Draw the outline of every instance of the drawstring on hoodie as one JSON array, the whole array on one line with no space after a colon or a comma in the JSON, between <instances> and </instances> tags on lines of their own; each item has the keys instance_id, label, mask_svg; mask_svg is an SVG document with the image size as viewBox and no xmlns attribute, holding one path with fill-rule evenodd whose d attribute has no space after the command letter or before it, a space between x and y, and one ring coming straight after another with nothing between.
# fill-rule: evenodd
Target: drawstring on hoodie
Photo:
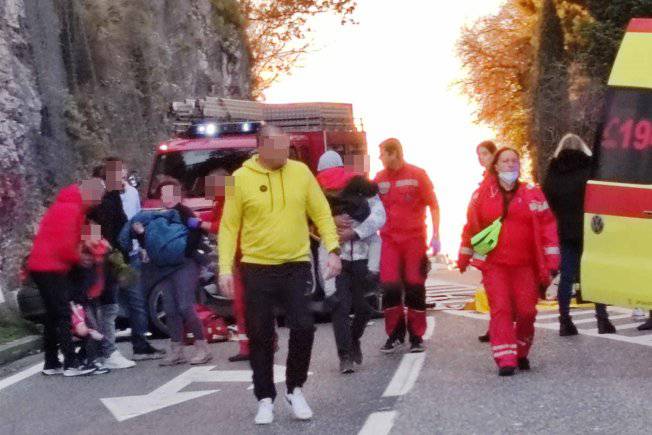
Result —
<instances>
[{"instance_id":1,"label":"drawstring on hoodie","mask_svg":"<svg viewBox=\"0 0 652 435\"><path fill-rule=\"evenodd\" d=\"M270 193L270 197L271 211L275 210L274 209L273 192L271 178L268 171L266 174L268 179L269 189Z\"/></svg>"},{"instance_id":2,"label":"drawstring on hoodie","mask_svg":"<svg viewBox=\"0 0 652 435\"><path fill-rule=\"evenodd\" d=\"M286 198L284 186L284 182L283 173L285 166L281 167L280 175L281 179L281 183L283 199L283 206L285 209L286 205Z\"/></svg>"}]
</instances>

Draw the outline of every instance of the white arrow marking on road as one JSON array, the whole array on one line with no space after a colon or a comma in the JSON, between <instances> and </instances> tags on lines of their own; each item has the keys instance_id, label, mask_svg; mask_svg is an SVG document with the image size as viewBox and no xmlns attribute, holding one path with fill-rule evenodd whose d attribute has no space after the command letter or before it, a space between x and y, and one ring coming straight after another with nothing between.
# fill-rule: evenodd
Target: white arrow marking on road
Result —
<instances>
[{"instance_id":1,"label":"white arrow marking on road","mask_svg":"<svg viewBox=\"0 0 652 435\"><path fill-rule=\"evenodd\" d=\"M219 389L184 392L180 391L193 383L241 382L250 383L252 378L252 370L213 370L216 366L193 367L147 395L117 397L100 399L119 422L175 405L220 391ZM274 365L274 378L276 383L285 381L285 366Z\"/></svg>"}]
</instances>

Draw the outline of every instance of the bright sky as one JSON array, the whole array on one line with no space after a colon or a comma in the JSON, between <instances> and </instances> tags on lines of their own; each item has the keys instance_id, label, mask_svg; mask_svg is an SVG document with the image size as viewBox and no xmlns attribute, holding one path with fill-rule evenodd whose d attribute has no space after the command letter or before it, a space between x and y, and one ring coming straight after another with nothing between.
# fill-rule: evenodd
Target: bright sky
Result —
<instances>
[{"instance_id":1,"label":"bright sky","mask_svg":"<svg viewBox=\"0 0 652 435\"><path fill-rule=\"evenodd\" d=\"M461 77L461 68L455 53L455 44L462 25L496 10L501 0L460 0L444 3L432 0L358 0L359 7L356 15L359 25L341 27L337 19L326 17L317 19L313 25L315 51L308 54L292 75L284 78L265 93L268 103L322 101L348 102L353 104L355 116L363 118L368 137L372 174L381 168L377 146L383 139L393 136L399 138L404 146L407 161L427 170L435 186L442 214L441 233L444 252L456 257L467 204L473 191L480 181L482 171L475 158L475 146L482 140L493 137L491 130L473 124L473 108L453 83Z\"/></svg>"}]
</instances>

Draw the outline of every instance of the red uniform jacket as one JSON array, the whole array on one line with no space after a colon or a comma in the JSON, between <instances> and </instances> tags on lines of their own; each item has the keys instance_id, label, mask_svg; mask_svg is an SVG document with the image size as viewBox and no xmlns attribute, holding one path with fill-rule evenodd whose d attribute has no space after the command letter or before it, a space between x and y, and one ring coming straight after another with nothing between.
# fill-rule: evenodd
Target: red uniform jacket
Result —
<instances>
[{"instance_id":1,"label":"red uniform jacket","mask_svg":"<svg viewBox=\"0 0 652 435\"><path fill-rule=\"evenodd\" d=\"M27 266L29 271L66 273L80 261L81 234L86 208L83 204L80 188L76 185L71 185L61 190L55 201L46 212L42 219L29 257Z\"/></svg>"},{"instance_id":2,"label":"red uniform jacket","mask_svg":"<svg viewBox=\"0 0 652 435\"><path fill-rule=\"evenodd\" d=\"M502 227L497 246L485 257L473 252L471 238L498 218L503 215L503 197L495 176L488 176L474 194L467 212L467 222L463 231L458 263L463 271L471 261L475 266L481 269L487 264L498 264L512 266L533 265L537 270L539 280L542 285L549 285L551 271L559 270L560 256L556 221L540 188L534 185L521 183L509 205Z\"/></svg>"},{"instance_id":3,"label":"red uniform jacket","mask_svg":"<svg viewBox=\"0 0 652 435\"><path fill-rule=\"evenodd\" d=\"M426 239L427 235L426 218L426 207L439 208L432 182L424 170L413 165L405 164L402 168L395 171L385 170L379 172L374 180L378 184L380 196L387 215L385 226L381 230L381 236L397 243L416 238Z\"/></svg>"}]
</instances>

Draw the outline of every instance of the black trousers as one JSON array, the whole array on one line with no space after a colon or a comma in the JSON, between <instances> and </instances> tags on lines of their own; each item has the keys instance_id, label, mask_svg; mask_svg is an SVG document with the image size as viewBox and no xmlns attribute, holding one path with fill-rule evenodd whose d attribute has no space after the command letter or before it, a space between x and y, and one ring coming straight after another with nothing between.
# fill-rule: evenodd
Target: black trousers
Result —
<instances>
[{"instance_id":1,"label":"black trousers","mask_svg":"<svg viewBox=\"0 0 652 435\"><path fill-rule=\"evenodd\" d=\"M60 349L64 357L64 368L74 367L77 363L72 342L70 302L75 291L74 285L67 273L33 272L31 274L42 298L46 309L46 314L44 326L44 335L45 369L59 367L58 350Z\"/></svg>"},{"instance_id":2,"label":"black trousers","mask_svg":"<svg viewBox=\"0 0 652 435\"><path fill-rule=\"evenodd\" d=\"M351 357L352 343L360 339L371 316L370 308L364 296L369 287L367 260L357 260L355 261L342 261L342 272L336 279L336 289L334 305L332 313L332 322L339 359L346 359ZM354 315L352 322L350 316L352 307Z\"/></svg>"},{"instance_id":3,"label":"black trousers","mask_svg":"<svg viewBox=\"0 0 652 435\"><path fill-rule=\"evenodd\" d=\"M285 309L286 322L290 330L286 371L286 385L289 393L296 387L301 387L307 379L314 336L314 320L309 306L312 283L311 265L307 262L295 262L278 265L261 265L242 263L241 270L245 291L246 319L250 350L250 362L253 372L254 393L258 400L277 397L273 376L274 354L274 306L279 305Z\"/></svg>"}]
</instances>

